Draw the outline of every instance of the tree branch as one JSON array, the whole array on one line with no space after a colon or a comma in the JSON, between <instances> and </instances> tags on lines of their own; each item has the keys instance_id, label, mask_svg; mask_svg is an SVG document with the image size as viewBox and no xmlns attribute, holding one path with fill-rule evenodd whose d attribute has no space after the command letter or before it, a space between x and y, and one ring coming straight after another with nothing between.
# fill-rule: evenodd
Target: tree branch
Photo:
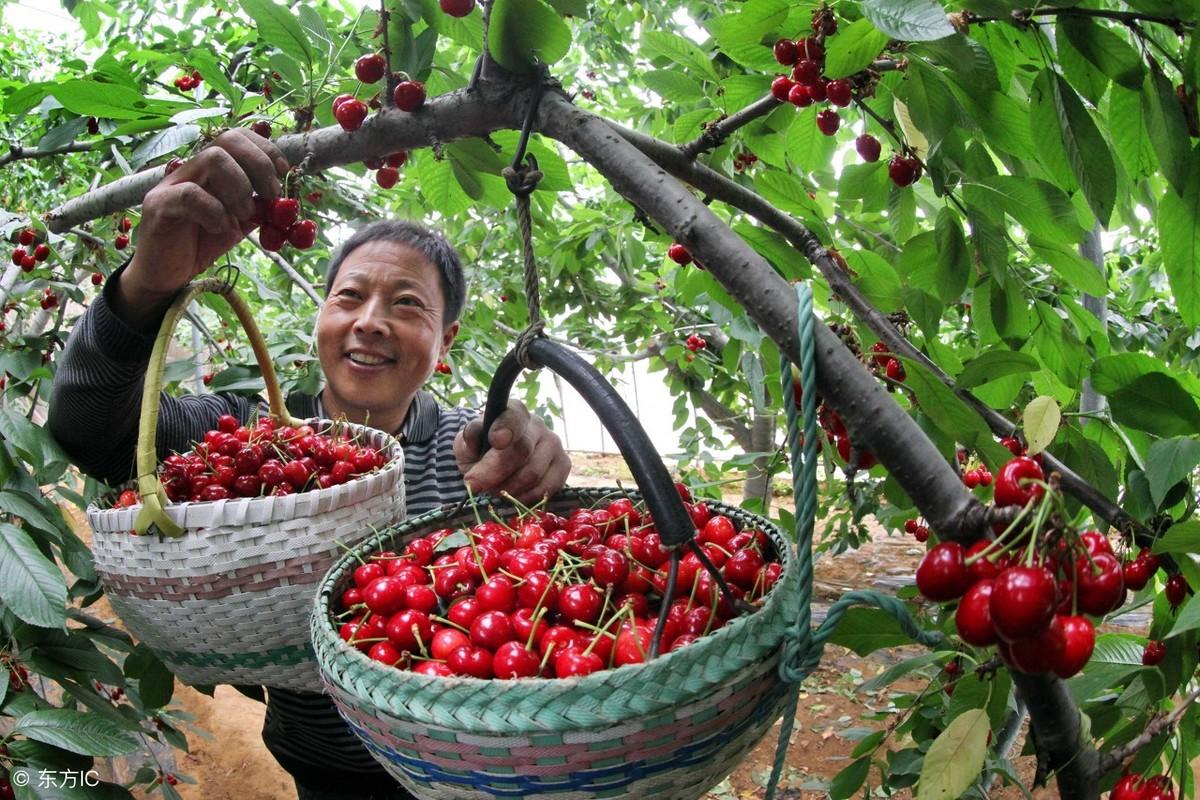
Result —
<instances>
[{"instance_id":1,"label":"tree branch","mask_svg":"<svg viewBox=\"0 0 1200 800\"><path fill-rule=\"evenodd\" d=\"M73 143L49 150L27 149L18 145L12 146L9 152L0 158L0 169L17 160L49 157L80 152L87 152L94 149L93 143Z\"/></svg>"},{"instance_id":2,"label":"tree branch","mask_svg":"<svg viewBox=\"0 0 1200 800\"><path fill-rule=\"evenodd\" d=\"M710 196L736 207L783 235L813 263L825 278L831 289L888 347L890 351L919 363L949 387L983 419L996 436L1012 436L1016 426L999 412L991 408L965 390L955 388L955 381L900 333L886 316L867 301L848 276L829 256L819 241L808 229L752 191L722 176L710 168L684 158L675 147L649 136L612 125L620 134L670 173ZM1043 458L1048 470L1060 472L1062 487L1108 523L1126 532L1148 532L1142 525L1050 453L1044 451Z\"/></svg>"},{"instance_id":3,"label":"tree branch","mask_svg":"<svg viewBox=\"0 0 1200 800\"><path fill-rule=\"evenodd\" d=\"M610 181L616 191L644 210L697 257L795 364L801 357L796 341L797 307L793 288L764 260L690 192L619 135L608 123L573 106L559 93L544 96L539 115L539 129L579 153ZM870 449L885 464L937 531L952 536L983 533L986 516L983 506L967 491L956 473L906 413L825 325L815 325L819 389L844 419L857 443Z\"/></svg>"},{"instance_id":4,"label":"tree branch","mask_svg":"<svg viewBox=\"0 0 1200 800\"><path fill-rule=\"evenodd\" d=\"M741 449L746 452L753 452L752 429L736 422L738 415L701 386L697 386L692 376L682 370L674 363L664 359L664 363L668 372L681 381L695 404L701 408L707 417L732 437ZM648 346L647 351L654 355L661 355L661 344L655 340Z\"/></svg>"},{"instance_id":5,"label":"tree branch","mask_svg":"<svg viewBox=\"0 0 1200 800\"><path fill-rule=\"evenodd\" d=\"M358 131L349 134L337 126L279 137L275 142L291 165L309 158L307 168L314 172L330 167L385 156L400 149L414 149L429 145L432 141L446 142L464 138L484 136L497 130L519 128L523 107L514 107L514 101L526 98L526 93L514 91L512 84L482 84L473 91L458 90L432 99L417 113L409 114L386 109L370 117ZM164 176L165 164L120 179L71 200L48 212L44 218L48 228L57 233L83 222L141 204L145 194Z\"/></svg>"},{"instance_id":6,"label":"tree branch","mask_svg":"<svg viewBox=\"0 0 1200 800\"><path fill-rule=\"evenodd\" d=\"M1031 726L1036 739L1038 753L1045 756L1051 769L1055 774L1060 797L1064 800L1094 800L1099 794L1098 754L1083 734L1080 713L1064 681L1054 677L1028 675L1013 669L1011 673L1017 691L1029 710Z\"/></svg>"},{"instance_id":7,"label":"tree branch","mask_svg":"<svg viewBox=\"0 0 1200 800\"><path fill-rule=\"evenodd\" d=\"M322 305L322 299L310 282L299 273L281 256L277 253L265 249L256 243L262 253L284 272L292 282L306 294L318 308Z\"/></svg>"},{"instance_id":8,"label":"tree branch","mask_svg":"<svg viewBox=\"0 0 1200 800\"><path fill-rule=\"evenodd\" d=\"M1200 698L1200 687L1192 692L1174 709L1170 713L1156 718L1149 722L1144 731L1132 740L1100 757L1098 768L1100 776L1116 768L1129 757L1148 744L1158 735L1174 726L1196 700Z\"/></svg>"}]
</instances>

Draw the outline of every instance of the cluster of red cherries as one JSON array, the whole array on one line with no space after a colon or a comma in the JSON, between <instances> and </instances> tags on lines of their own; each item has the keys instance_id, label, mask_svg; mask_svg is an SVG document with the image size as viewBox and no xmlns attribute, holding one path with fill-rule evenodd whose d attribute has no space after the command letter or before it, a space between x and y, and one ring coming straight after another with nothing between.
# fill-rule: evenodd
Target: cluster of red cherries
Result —
<instances>
[{"instance_id":1,"label":"cluster of red cherries","mask_svg":"<svg viewBox=\"0 0 1200 800\"><path fill-rule=\"evenodd\" d=\"M959 636L968 644L981 647L996 645L1002 659L1016 670L1031 674L1051 673L1065 679L1079 672L1091 657L1095 641L1095 627L1087 615L1102 617L1123 605L1127 588L1140 589L1146 585L1158 568L1157 558L1145 548L1137 558L1123 563L1115 554L1107 537L1098 531L1050 530L1038 534L1019 515L1012 523L994 523L996 538L977 541L966 547L954 541L940 542L930 549L917 568L916 583L923 596L938 602L959 601L954 620ZM1049 499L1041 465L1036 459L1022 454L1006 462L995 477L994 502L997 507L1016 507L1026 516ZM1177 574L1170 581L1176 585L1167 595L1174 608L1183 602L1188 590L1186 580Z\"/></svg>"},{"instance_id":2,"label":"cluster of red cherries","mask_svg":"<svg viewBox=\"0 0 1200 800\"><path fill-rule=\"evenodd\" d=\"M369 169L375 170L374 180L382 189L389 189L395 186L400 176L399 170L408 160L409 154L407 150L401 150L387 156L383 159L371 158L364 161L364 165Z\"/></svg>"},{"instance_id":3,"label":"cluster of red cherries","mask_svg":"<svg viewBox=\"0 0 1200 800\"><path fill-rule=\"evenodd\" d=\"M1109 796L1111 800L1175 800L1176 796L1171 779L1166 775L1161 775L1149 777L1136 772L1123 774L1114 786Z\"/></svg>"},{"instance_id":4,"label":"cluster of red cherries","mask_svg":"<svg viewBox=\"0 0 1200 800\"><path fill-rule=\"evenodd\" d=\"M401 552L377 552L353 571L353 584L343 592L333 612L342 639L382 664L427 675L506 679L572 677L648 660L661 604L670 604L657 652L673 652L722 627L741 612L735 605L760 602L780 577L782 567L766 534L755 530L741 530L728 516L712 513L704 502L693 503L686 487L676 484L697 529L696 540L727 583L727 596L693 551L681 557L673 593L668 596L668 552L647 512L624 496L593 508L577 508L564 517L544 510L525 510L512 518L481 521L468 528L436 530L408 543Z\"/></svg>"},{"instance_id":5,"label":"cluster of red cherries","mask_svg":"<svg viewBox=\"0 0 1200 800\"><path fill-rule=\"evenodd\" d=\"M689 335L685 341L686 348L693 353L697 352L707 347L707 342L703 337L694 333Z\"/></svg>"},{"instance_id":6,"label":"cluster of red cherries","mask_svg":"<svg viewBox=\"0 0 1200 800\"><path fill-rule=\"evenodd\" d=\"M18 266L25 272L30 272L34 270L37 264L46 261L52 252L46 243L37 243L37 231L32 228L24 228L18 232L19 247L14 248L11 254L11 260L14 265Z\"/></svg>"},{"instance_id":7,"label":"cluster of red cherries","mask_svg":"<svg viewBox=\"0 0 1200 800\"><path fill-rule=\"evenodd\" d=\"M452 373L452 369L449 363L439 360L435 363L434 372L438 374L448 375Z\"/></svg>"},{"instance_id":8,"label":"cluster of red cherries","mask_svg":"<svg viewBox=\"0 0 1200 800\"><path fill-rule=\"evenodd\" d=\"M872 359L875 367L882 370L889 380L902 383L906 380L906 372L901 361L892 354L886 344L882 342L876 342L872 347Z\"/></svg>"},{"instance_id":9,"label":"cluster of red cherries","mask_svg":"<svg viewBox=\"0 0 1200 800\"><path fill-rule=\"evenodd\" d=\"M332 101L331 107L332 113L339 124L346 132L353 132L359 129L368 115L370 107L378 107L377 99L372 101L372 106L350 94L341 94ZM421 82L413 80L403 80L396 84L392 98L394 106L399 110L411 113L417 111L424 105L426 98L426 89ZM382 54L374 53L362 56L356 61L354 69L356 78L363 84L373 84L382 80L387 72L387 60Z\"/></svg>"},{"instance_id":10,"label":"cluster of red cherries","mask_svg":"<svg viewBox=\"0 0 1200 800\"><path fill-rule=\"evenodd\" d=\"M194 70L189 73L185 72L174 79L174 83L175 87L182 91L189 91L200 85L203 81L203 77L199 71Z\"/></svg>"},{"instance_id":11,"label":"cluster of red cherries","mask_svg":"<svg viewBox=\"0 0 1200 800\"><path fill-rule=\"evenodd\" d=\"M259 227L259 243L265 249L272 252L278 252L286 243L298 249L307 249L315 243L318 228L316 222L310 219L300 219L300 203L296 198L284 197L269 199L257 195L253 198L255 209L251 222Z\"/></svg>"},{"instance_id":12,"label":"cluster of red cherries","mask_svg":"<svg viewBox=\"0 0 1200 800\"><path fill-rule=\"evenodd\" d=\"M243 425L232 414L218 417L216 429L207 431L188 453L169 455L158 468L158 476L171 502L207 502L241 497L280 496L343 484L383 468L388 458L379 451L356 441L346 429L336 426L324 433L318 433L308 424L295 427L279 424L266 416L249 425ZM127 489L118 496L114 507L130 507L141 502L135 490Z\"/></svg>"}]
</instances>

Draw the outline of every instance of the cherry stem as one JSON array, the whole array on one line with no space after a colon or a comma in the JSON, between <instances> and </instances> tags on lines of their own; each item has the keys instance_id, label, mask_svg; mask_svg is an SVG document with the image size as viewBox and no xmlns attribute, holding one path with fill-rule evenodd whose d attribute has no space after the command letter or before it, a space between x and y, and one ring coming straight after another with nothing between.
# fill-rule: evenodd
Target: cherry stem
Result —
<instances>
[{"instance_id":1,"label":"cherry stem","mask_svg":"<svg viewBox=\"0 0 1200 800\"><path fill-rule=\"evenodd\" d=\"M469 629L445 617L434 615L430 617L431 619L447 626L458 630L469 635Z\"/></svg>"}]
</instances>

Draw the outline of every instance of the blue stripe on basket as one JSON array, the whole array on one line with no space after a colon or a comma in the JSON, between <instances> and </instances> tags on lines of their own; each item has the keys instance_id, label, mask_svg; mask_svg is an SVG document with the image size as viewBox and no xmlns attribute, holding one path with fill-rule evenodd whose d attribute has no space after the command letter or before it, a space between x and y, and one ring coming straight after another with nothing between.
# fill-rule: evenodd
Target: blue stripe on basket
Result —
<instances>
[{"instance_id":1,"label":"blue stripe on basket","mask_svg":"<svg viewBox=\"0 0 1200 800\"><path fill-rule=\"evenodd\" d=\"M665 772L702 764L710 760L713 754L753 725L761 722L764 715L787 694L788 685L780 683L755 705L754 709L739 722L702 741L682 746L673 759L665 760L628 762L604 768L580 770L563 779L549 780L528 776L487 773L475 771L464 773L451 772L431 763L405 756L393 750L381 747L372 741L371 732L347 720L349 725L369 749L394 765L415 781L426 784L435 782L469 786L499 798L524 798L533 793L568 791L600 792L618 790L634 782Z\"/></svg>"},{"instance_id":2,"label":"blue stripe on basket","mask_svg":"<svg viewBox=\"0 0 1200 800\"><path fill-rule=\"evenodd\" d=\"M316 660L311 644L306 643L261 652L241 653L221 653L159 650L157 652L163 661L183 666L207 668L259 668L277 666L293 666Z\"/></svg>"}]
</instances>

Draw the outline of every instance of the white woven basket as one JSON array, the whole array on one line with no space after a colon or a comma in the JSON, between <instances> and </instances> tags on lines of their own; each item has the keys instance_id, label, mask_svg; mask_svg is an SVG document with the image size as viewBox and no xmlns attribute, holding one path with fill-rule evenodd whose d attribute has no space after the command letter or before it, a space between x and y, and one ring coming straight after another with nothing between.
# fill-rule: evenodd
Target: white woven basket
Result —
<instances>
[{"instance_id":1,"label":"white woven basket","mask_svg":"<svg viewBox=\"0 0 1200 800\"><path fill-rule=\"evenodd\" d=\"M322 691L307 624L318 583L344 550L405 517L402 452L398 443L388 434L354 425L345 427L392 460L383 470L333 487L291 495L168 505L165 512L187 532L177 537L130 534L140 508L88 509L94 561L112 606L134 637L153 648L180 680L188 684L256 684L305 691Z\"/></svg>"}]
</instances>

